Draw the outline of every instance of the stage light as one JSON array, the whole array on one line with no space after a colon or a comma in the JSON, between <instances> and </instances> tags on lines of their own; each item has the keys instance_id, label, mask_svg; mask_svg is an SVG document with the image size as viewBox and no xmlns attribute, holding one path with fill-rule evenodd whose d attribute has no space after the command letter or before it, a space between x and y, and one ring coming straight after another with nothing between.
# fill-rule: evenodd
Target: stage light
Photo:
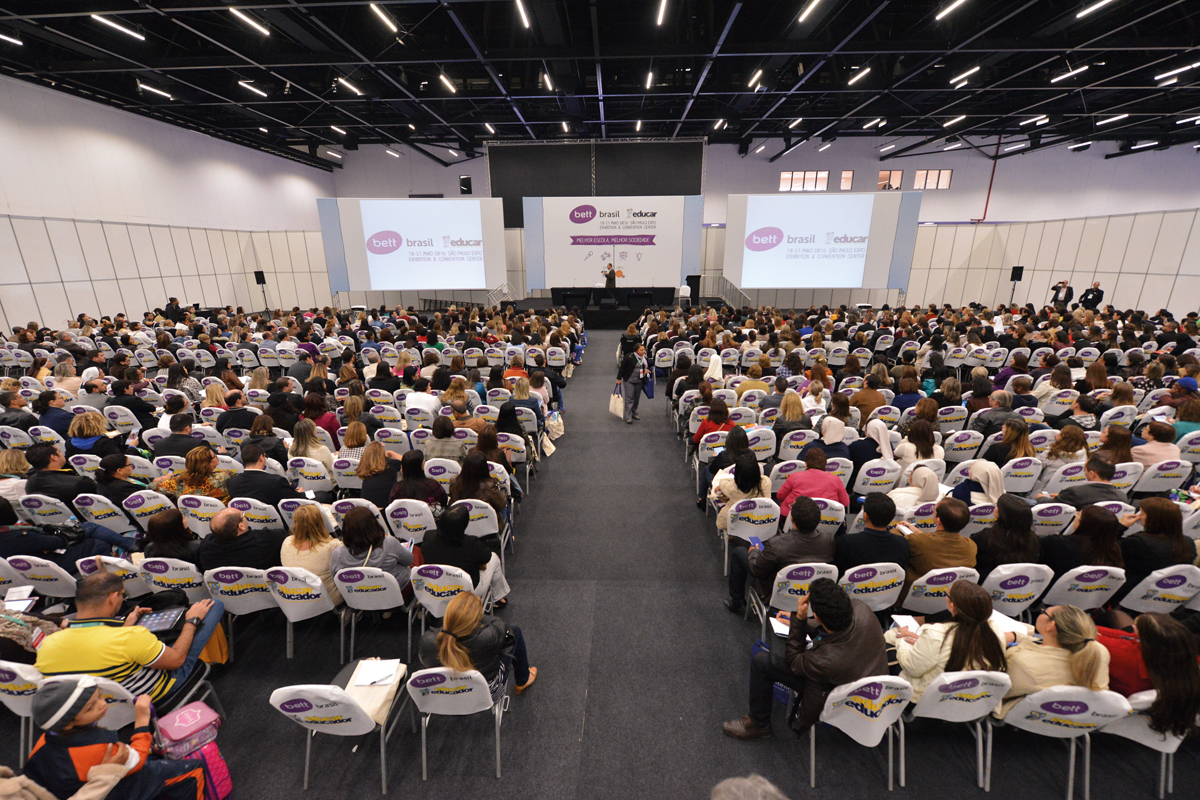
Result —
<instances>
[{"instance_id":1,"label":"stage light","mask_svg":"<svg viewBox=\"0 0 1200 800\"><path fill-rule=\"evenodd\" d=\"M977 65L969 70L952 79L951 79L950 83L956 83L967 78L971 75L980 70L982 67Z\"/></svg>"},{"instance_id":2,"label":"stage light","mask_svg":"<svg viewBox=\"0 0 1200 800\"><path fill-rule=\"evenodd\" d=\"M522 2L522 0L516 0L516 5L523 25L526 29L530 29L530 23Z\"/></svg>"},{"instance_id":3,"label":"stage light","mask_svg":"<svg viewBox=\"0 0 1200 800\"><path fill-rule=\"evenodd\" d=\"M336 126L331 126L332 130L342 135L347 135L347 132L341 128Z\"/></svg>"},{"instance_id":4,"label":"stage light","mask_svg":"<svg viewBox=\"0 0 1200 800\"><path fill-rule=\"evenodd\" d=\"M489 123L484 123L485 127L489 132L490 133L494 135L496 132L492 125Z\"/></svg>"},{"instance_id":5,"label":"stage light","mask_svg":"<svg viewBox=\"0 0 1200 800\"><path fill-rule=\"evenodd\" d=\"M1053 84L1065 79L1081 73L1087 70L1090 66L1084 65L1068 72L1052 78L1050 82Z\"/></svg>"},{"instance_id":6,"label":"stage light","mask_svg":"<svg viewBox=\"0 0 1200 800\"><path fill-rule=\"evenodd\" d=\"M1076 18L1081 18L1089 14L1114 1L1112 0L1099 0L1099 1L1077 13Z\"/></svg>"},{"instance_id":7,"label":"stage light","mask_svg":"<svg viewBox=\"0 0 1200 800\"><path fill-rule=\"evenodd\" d=\"M947 128L965 119L965 115L961 115L943 124L943 128Z\"/></svg>"},{"instance_id":8,"label":"stage light","mask_svg":"<svg viewBox=\"0 0 1200 800\"><path fill-rule=\"evenodd\" d=\"M812 0L804 9L798 19L798 22L803 23L821 0Z\"/></svg>"},{"instance_id":9,"label":"stage light","mask_svg":"<svg viewBox=\"0 0 1200 800\"><path fill-rule=\"evenodd\" d=\"M761 77L763 73L763 69L757 69L753 75L748 84L748 86L753 87L757 81L759 77Z\"/></svg>"}]
</instances>

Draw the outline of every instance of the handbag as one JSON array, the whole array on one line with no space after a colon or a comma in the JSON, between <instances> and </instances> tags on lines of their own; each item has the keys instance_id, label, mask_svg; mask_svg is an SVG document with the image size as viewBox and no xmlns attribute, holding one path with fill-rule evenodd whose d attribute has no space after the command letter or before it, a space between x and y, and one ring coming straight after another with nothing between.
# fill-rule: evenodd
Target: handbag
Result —
<instances>
[{"instance_id":1,"label":"handbag","mask_svg":"<svg viewBox=\"0 0 1200 800\"><path fill-rule=\"evenodd\" d=\"M561 412L555 411L547 415L545 421L545 430L551 441L560 437L565 434L565 424Z\"/></svg>"},{"instance_id":2,"label":"handbag","mask_svg":"<svg viewBox=\"0 0 1200 800\"><path fill-rule=\"evenodd\" d=\"M624 419L624 401L621 382L617 381L610 397L609 406L609 412L614 415L620 418Z\"/></svg>"},{"instance_id":3,"label":"handbag","mask_svg":"<svg viewBox=\"0 0 1200 800\"><path fill-rule=\"evenodd\" d=\"M542 453L547 457L553 455L557 448L551 441L549 436L543 432L541 435L541 443Z\"/></svg>"}]
</instances>

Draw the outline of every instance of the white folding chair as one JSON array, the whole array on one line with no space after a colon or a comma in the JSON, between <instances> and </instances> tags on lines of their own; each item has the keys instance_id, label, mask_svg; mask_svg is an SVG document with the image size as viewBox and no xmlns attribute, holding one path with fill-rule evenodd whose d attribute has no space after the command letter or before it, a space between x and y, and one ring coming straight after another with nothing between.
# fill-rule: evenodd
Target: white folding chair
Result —
<instances>
[{"instance_id":1,"label":"white folding chair","mask_svg":"<svg viewBox=\"0 0 1200 800\"><path fill-rule=\"evenodd\" d=\"M422 408L408 408L406 407L404 411L404 417L407 422L409 431L419 428L429 429L433 427L434 414Z\"/></svg>"},{"instance_id":2,"label":"white folding chair","mask_svg":"<svg viewBox=\"0 0 1200 800\"><path fill-rule=\"evenodd\" d=\"M975 533L991 527L999 519L996 505L986 503L972 506L969 510L970 520L965 528L960 532L962 536L969 537Z\"/></svg>"},{"instance_id":3,"label":"white folding chair","mask_svg":"<svg viewBox=\"0 0 1200 800\"><path fill-rule=\"evenodd\" d=\"M253 530L284 530L285 526L282 517L276 509L265 503L249 498L237 498L230 501L229 506L241 512L249 528Z\"/></svg>"},{"instance_id":4,"label":"white folding chair","mask_svg":"<svg viewBox=\"0 0 1200 800\"><path fill-rule=\"evenodd\" d=\"M322 463L314 459L301 457L291 457L287 464L289 476L297 482L297 488L301 491L310 490L314 492L334 492L334 485L332 479Z\"/></svg>"},{"instance_id":5,"label":"white folding chair","mask_svg":"<svg viewBox=\"0 0 1200 800\"><path fill-rule=\"evenodd\" d=\"M182 495L179 500L178 507L188 529L202 539L208 537L211 533L211 522L219 512L225 510L225 505L215 498L195 495Z\"/></svg>"},{"instance_id":6,"label":"white folding chair","mask_svg":"<svg viewBox=\"0 0 1200 800\"><path fill-rule=\"evenodd\" d=\"M1042 601L1048 606L1073 605L1083 610L1103 607L1116 591L1125 584L1125 570L1116 567L1085 565L1068 571L1053 584Z\"/></svg>"},{"instance_id":7,"label":"white folding chair","mask_svg":"<svg viewBox=\"0 0 1200 800\"><path fill-rule=\"evenodd\" d=\"M425 533L436 529L436 521L430 508L425 502L417 500L399 499L389 504L384 511L384 516L393 535L401 539L409 539L418 544L422 541Z\"/></svg>"},{"instance_id":8,"label":"white folding chair","mask_svg":"<svg viewBox=\"0 0 1200 800\"><path fill-rule=\"evenodd\" d=\"M773 430L767 427L754 427L747 431L750 450L761 463L774 458L776 447L776 436Z\"/></svg>"},{"instance_id":9,"label":"white folding chair","mask_svg":"<svg viewBox=\"0 0 1200 800\"><path fill-rule=\"evenodd\" d=\"M964 580L978 584L979 574L976 569L964 567L931 569L913 582L903 605L904 609L917 614L932 614L946 610L946 600L951 585L958 580Z\"/></svg>"},{"instance_id":10,"label":"white folding chair","mask_svg":"<svg viewBox=\"0 0 1200 800\"><path fill-rule=\"evenodd\" d=\"M1158 797L1162 800L1166 793L1173 793L1173 756L1185 739L1173 733L1158 733L1150 729L1150 718L1147 712L1157 698L1157 690L1148 690L1133 694L1127 698L1132 711L1128 716L1120 717L1101 728L1099 732L1120 736L1139 743L1160 753Z\"/></svg>"},{"instance_id":11,"label":"white folding chair","mask_svg":"<svg viewBox=\"0 0 1200 800\"><path fill-rule=\"evenodd\" d=\"M394 576L378 568L364 567L354 567L341 570L334 575L334 581L350 614L350 637L349 660L353 661L356 647L356 623L360 611L385 611L395 609L407 609L409 638L411 648L411 628L416 602L405 602L402 589Z\"/></svg>"},{"instance_id":12,"label":"white folding chair","mask_svg":"<svg viewBox=\"0 0 1200 800\"><path fill-rule=\"evenodd\" d=\"M1052 476L1043 491L1051 495L1056 495L1069 486L1078 483L1086 482L1085 464L1077 462L1063 465Z\"/></svg>"},{"instance_id":13,"label":"white folding chair","mask_svg":"<svg viewBox=\"0 0 1200 800\"><path fill-rule=\"evenodd\" d=\"M1136 494L1145 492L1154 493L1160 493L1179 488L1190 476L1192 472L1192 464L1186 461L1168 460L1155 463L1145 468L1140 478L1133 487L1132 491Z\"/></svg>"},{"instance_id":14,"label":"white folding chair","mask_svg":"<svg viewBox=\"0 0 1200 800\"><path fill-rule=\"evenodd\" d=\"M852 494L863 495L877 492L886 493L892 490L901 476L901 466L893 460L887 459L873 459L862 466L851 490Z\"/></svg>"},{"instance_id":15,"label":"white folding chair","mask_svg":"<svg viewBox=\"0 0 1200 800\"><path fill-rule=\"evenodd\" d=\"M737 501L730 509L727 530L722 537L724 554L724 574L728 576L729 566L729 539L732 537L741 539L749 543L752 536L764 541L777 533L780 514L780 507L773 501L768 498L749 498Z\"/></svg>"},{"instance_id":16,"label":"white folding chair","mask_svg":"<svg viewBox=\"0 0 1200 800\"><path fill-rule=\"evenodd\" d=\"M456 461L450 459L436 458L429 458L424 463L424 470L427 477L436 481L448 495L451 482L461 473L461 465Z\"/></svg>"},{"instance_id":17,"label":"white folding chair","mask_svg":"<svg viewBox=\"0 0 1200 800\"><path fill-rule=\"evenodd\" d=\"M1016 618L1032 606L1045 591L1053 579L1053 571L1045 565L1030 563L1011 563L998 566L989 573L982 586L991 596L994 609L1005 616Z\"/></svg>"},{"instance_id":18,"label":"white folding chair","mask_svg":"<svg viewBox=\"0 0 1200 800\"><path fill-rule=\"evenodd\" d=\"M113 574L122 579L127 597L134 598L140 597L151 593L152 589L141 576L139 568L126 559L109 556L92 556L76 560L76 567L82 578L95 574L100 571L100 566L96 563L99 558L105 572Z\"/></svg>"},{"instance_id":19,"label":"white folding chair","mask_svg":"<svg viewBox=\"0 0 1200 800\"><path fill-rule=\"evenodd\" d=\"M304 498L289 498L280 502L278 506L279 514L287 530L292 530L294 514L301 505L314 505L320 510L328 533L333 534L336 529L333 519L317 501Z\"/></svg>"},{"instance_id":20,"label":"white folding chair","mask_svg":"<svg viewBox=\"0 0 1200 800\"><path fill-rule=\"evenodd\" d=\"M813 498L821 513L821 520L816 530L823 532L836 533L845 522L846 510L842 503L822 498Z\"/></svg>"},{"instance_id":21,"label":"white folding chair","mask_svg":"<svg viewBox=\"0 0 1200 800\"><path fill-rule=\"evenodd\" d=\"M1120 603L1122 607L1137 613L1155 613L1168 614L1186 604L1200 593L1200 568L1189 564L1179 564L1154 571L1127 593Z\"/></svg>"},{"instance_id":22,"label":"white folding chair","mask_svg":"<svg viewBox=\"0 0 1200 800\"><path fill-rule=\"evenodd\" d=\"M60 526L68 526L75 515L69 506L62 502L49 496L40 494L28 494L21 497L20 506L34 523L39 525Z\"/></svg>"},{"instance_id":23,"label":"white folding chair","mask_svg":"<svg viewBox=\"0 0 1200 800\"><path fill-rule=\"evenodd\" d=\"M515 554L515 546L512 540L510 527L502 523L495 509L489 504L483 501L472 499L463 499L452 504L451 508L461 506L468 510L469 518L466 535L482 538L495 534L499 537L500 545L500 558L502 569L505 563L504 552L511 545ZM482 593L484 587L478 587Z\"/></svg>"},{"instance_id":24,"label":"white folding chair","mask_svg":"<svg viewBox=\"0 0 1200 800\"><path fill-rule=\"evenodd\" d=\"M1105 691L1096 692L1078 686L1056 686L1036 692L1021 699L1005 716L1005 722L1013 727L1043 736L1069 740L1069 767L1066 794L1067 800L1074 798L1076 739L1082 737L1084 741L1083 788L1083 800L1090 800L1090 772L1091 750L1090 733L1130 714L1131 706L1125 698L1115 692Z\"/></svg>"},{"instance_id":25,"label":"white folding chair","mask_svg":"<svg viewBox=\"0 0 1200 800\"><path fill-rule=\"evenodd\" d=\"M264 570L239 567L224 567L208 570L204 574L204 582L212 599L222 601L228 620L227 628L230 662L234 657L234 622L240 616L278 607Z\"/></svg>"},{"instance_id":26,"label":"white folding chair","mask_svg":"<svg viewBox=\"0 0 1200 800\"><path fill-rule=\"evenodd\" d=\"M378 507L370 501L360 498L346 498L333 503L332 509L338 528L342 527L345 515L354 508L365 508L373 513L381 528L388 530L387 524Z\"/></svg>"},{"instance_id":27,"label":"white folding chair","mask_svg":"<svg viewBox=\"0 0 1200 800\"><path fill-rule=\"evenodd\" d=\"M286 657L290 660L294 655L293 624L297 622L313 618L334 610L334 604L319 576L304 568L279 566L266 571L266 577L272 595L287 619L287 632ZM344 663L344 640L345 614L340 614L341 631L340 652L341 663Z\"/></svg>"},{"instance_id":28,"label":"white folding chair","mask_svg":"<svg viewBox=\"0 0 1200 800\"><path fill-rule=\"evenodd\" d=\"M912 685L902 678L889 676L871 676L837 687L828 695L819 721L840 729L861 746L874 748L886 735L888 743L888 760L887 775L889 792L893 789L894 778L893 765L893 730L912 695ZM816 724L808 729L810 757L810 788L816 788ZM900 737L900 786L905 786L905 762L904 739Z\"/></svg>"},{"instance_id":29,"label":"white folding chair","mask_svg":"<svg viewBox=\"0 0 1200 800\"><path fill-rule=\"evenodd\" d=\"M175 504L167 496L152 490L141 490L132 494L122 502L122 506L140 528L145 530L148 519L156 514L168 509L175 508Z\"/></svg>"},{"instance_id":30,"label":"white folding chair","mask_svg":"<svg viewBox=\"0 0 1200 800\"><path fill-rule=\"evenodd\" d=\"M1042 472L1042 463L1040 459L1027 457L1009 460L1001 470L1005 491L1014 494L1025 494L1032 490Z\"/></svg>"},{"instance_id":31,"label":"white folding chair","mask_svg":"<svg viewBox=\"0 0 1200 800\"><path fill-rule=\"evenodd\" d=\"M34 728L32 720L32 699L44 679L41 673L32 665L7 661L0 661L0 700L19 720L18 767L23 768L27 754L32 750L34 742Z\"/></svg>"},{"instance_id":32,"label":"white folding chair","mask_svg":"<svg viewBox=\"0 0 1200 800\"><path fill-rule=\"evenodd\" d=\"M905 579L905 570L894 562L877 562L861 565L849 570L838 581L839 585L850 597L861 600L873 611L883 611L893 607L903 588Z\"/></svg>"},{"instance_id":33,"label":"white folding chair","mask_svg":"<svg viewBox=\"0 0 1200 800\"><path fill-rule=\"evenodd\" d=\"M752 611L761 622L760 638L764 641L768 641L768 620L773 610L794 611L799 597L808 594L810 584L821 577L837 581L838 569L830 564L815 562L802 564L793 564L782 568L777 572L772 584L772 593L767 603L763 602L747 580L747 615Z\"/></svg>"},{"instance_id":34,"label":"white folding chair","mask_svg":"<svg viewBox=\"0 0 1200 800\"><path fill-rule=\"evenodd\" d=\"M130 410L122 406L108 405L103 410L103 414L113 428L119 431L124 435L141 430L141 424Z\"/></svg>"},{"instance_id":35,"label":"white folding chair","mask_svg":"<svg viewBox=\"0 0 1200 800\"><path fill-rule=\"evenodd\" d=\"M90 522L119 534L123 534L137 530L123 510L107 498L101 495L93 494L81 494L76 496L74 503L79 516L84 522Z\"/></svg>"},{"instance_id":36,"label":"white folding chair","mask_svg":"<svg viewBox=\"0 0 1200 800\"><path fill-rule=\"evenodd\" d=\"M1004 696L1011 687L1011 678L1004 672L969 670L968 671L944 672L932 681L910 713L911 717L919 717L972 725L976 747L977 787L990 791L992 755L992 726L986 723L987 718L1003 701ZM901 742L905 741L905 714L900 719Z\"/></svg>"},{"instance_id":37,"label":"white folding chair","mask_svg":"<svg viewBox=\"0 0 1200 800\"><path fill-rule=\"evenodd\" d=\"M801 450L810 443L817 440L818 436L815 431L808 429L802 429L785 434L779 446L779 461L794 461L799 459Z\"/></svg>"},{"instance_id":38,"label":"white folding chair","mask_svg":"<svg viewBox=\"0 0 1200 800\"><path fill-rule=\"evenodd\" d=\"M429 615L437 619L442 618L451 599L462 591L475 593L475 586L465 571L453 566L425 564L409 573L415 600ZM426 626L426 613L418 614L421 623L420 632L423 637ZM414 644L410 627L409 635L410 661ZM489 601L484 601L485 610L489 607Z\"/></svg>"},{"instance_id":39,"label":"white folding chair","mask_svg":"<svg viewBox=\"0 0 1200 800\"><path fill-rule=\"evenodd\" d=\"M9 567L18 574L25 584L33 586L37 593L48 597L63 598L74 598L76 590L76 580L64 569L51 561L33 556L21 555L8 558L7 562Z\"/></svg>"},{"instance_id":40,"label":"white folding chair","mask_svg":"<svg viewBox=\"0 0 1200 800\"><path fill-rule=\"evenodd\" d=\"M402 455L404 453L412 449L408 434L404 431L397 428L389 428L386 427L378 429L375 433L374 440L382 444L386 450Z\"/></svg>"},{"instance_id":41,"label":"white folding chair","mask_svg":"<svg viewBox=\"0 0 1200 800\"><path fill-rule=\"evenodd\" d=\"M182 590L187 594L189 603L194 603L209 598L203 575L192 563L176 559L159 558L145 558L138 567L140 576L152 591L158 592L174 589Z\"/></svg>"},{"instance_id":42,"label":"white folding chair","mask_svg":"<svg viewBox=\"0 0 1200 800\"><path fill-rule=\"evenodd\" d=\"M474 670L462 673L443 667L420 670L414 673L408 683L408 692L421 716L422 764L422 779L427 781L427 752L426 735L429 722L432 715L447 716L464 716L489 711L493 713L494 719L496 752L496 777L501 778L500 731L504 711L508 708L510 697L507 693L507 684L500 687L501 697L493 697L491 689L481 673Z\"/></svg>"}]
</instances>

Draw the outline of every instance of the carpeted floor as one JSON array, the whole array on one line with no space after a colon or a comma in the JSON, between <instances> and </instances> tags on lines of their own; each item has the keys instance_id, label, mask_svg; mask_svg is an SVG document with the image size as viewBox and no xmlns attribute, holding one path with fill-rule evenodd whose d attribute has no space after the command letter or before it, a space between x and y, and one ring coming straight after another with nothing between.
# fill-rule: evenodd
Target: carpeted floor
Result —
<instances>
[{"instance_id":1,"label":"carpeted floor","mask_svg":"<svg viewBox=\"0 0 1200 800\"><path fill-rule=\"evenodd\" d=\"M665 416L663 400L643 401L640 421L630 427L606 412L618 332L593 332L586 360L567 387L566 434L536 480L517 520L517 552L509 557L510 606L500 614L523 629L539 679L527 693L513 699L502 729L503 779L495 779L491 717L433 719L429 729L429 782L420 779L420 739L403 720L388 745L390 795L409 798L469 797L572 800L619 798L703 798L722 778L759 772L795 799L820 794L861 798L886 798L886 749L864 750L835 730L823 728L818 740L818 789L808 788L807 742L784 730L780 707L773 739L742 743L721 734L721 721L745 714L749 655L757 627L725 611L720 549L712 519L695 510L688 470ZM284 660L284 618L271 612L238 627L237 662L222 669L215 683L229 715L218 740L235 782L235 797L263 800L300 797L305 733L267 705L272 689L288 684L328 682L338 671L337 624L330 620L297 624L295 659ZM974 783L974 743L966 727L909 726L907 792L928 797L984 796ZM996 733L993 796L1051 800L1064 795L1067 760L1065 745L1002 729ZM380 788L377 738L350 740L319 736L314 742L309 796L326 800L370 797ZM1125 740L1098 734L1093 755L1094 798L1152 798L1157 781L1158 755ZM359 628L358 656L403 657L406 651L403 618ZM1200 778L1200 752L1193 741L1176 755L1176 797L1191 797ZM17 719L0 711L0 763L16 764Z\"/></svg>"}]
</instances>

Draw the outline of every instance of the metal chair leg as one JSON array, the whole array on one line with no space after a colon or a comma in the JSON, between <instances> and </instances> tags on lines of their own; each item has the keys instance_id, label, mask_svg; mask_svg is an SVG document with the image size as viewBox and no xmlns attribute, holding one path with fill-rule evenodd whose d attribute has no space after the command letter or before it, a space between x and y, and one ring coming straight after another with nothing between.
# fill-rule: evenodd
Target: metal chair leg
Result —
<instances>
[{"instance_id":1,"label":"metal chair leg","mask_svg":"<svg viewBox=\"0 0 1200 800\"><path fill-rule=\"evenodd\" d=\"M987 737L985 766L984 787L985 792L990 792L990 788L992 768L992 761L993 739L994 731L992 725L989 723L985 725Z\"/></svg>"},{"instance_id":2,"label":"metal chair leg","mask_svg":"<svg viewBox=\"0 0 1200 800\"><path fill-rule=\"evenodd\" d=\"M1075 758L1076 742L1075 738L1068 739L1069 757L1069 767L1067 788L1066 795L1066 800L1073 800L1075 772Z\"/></svg>"},{"instance_id":3,"label":"metal chair leg","mask_svg":"<svg viewBox=\"0 0 1200 800\"><path fill-rule=\"evenodd\" d=\"M500 739L501 713L498 708L494 713L495 750L496 756L496 776L499 780L501 776L501 756Z\"/></svg>"},{"instance_id":4,"label":"metal chair leg","mask_svg":"<svg viewBox=\"0 0 1200 800\"><path fill-rule=\"evenodd\" d=\"M227 633L229 656L229 661L231 664L234 660L234 624L236 620L236 615L227 613L225 618L227 621Z\"/></svg>"},{"instance_id":5,"label":"metal chair leg","mask_svg":"<svg viewBox=\"0 0 1200 800\"><path fill-rule=\"evenodd\" d=\"M380 746L381 768L381 793L386 795L387 791L386 743L386 726L380 725Z\"/></svg>"},{"instance_id":6,"label":"metal chair leg","mask_svg":"<svg viewBox=\"0 0 1200 800\"><path fill-rule=\"evenodd\" d=\"M902 789L906 784L906 731L902 720L900 720L899 729L899 757L900 773L899 784Z\"/></svg>"},{"instance_id":7,"label":"metal chair leg","mask_svg":"<svg viewBox=\"0 0 1200 800\"><path fill-rule=\"evenodd\" d=\"M973 725L973 730L976 742L977 788L984 788L984 764L983 753L984 747L983 734L980 722L976 721Z\"/></svg>"},{"instance_id":8,"label":"metal chair leg","mask_svg":"<svg viewBox=\"0 0 1200 800\"><path fill-rule=\"evenodd\" d=\"M312 740L315 735L315 731L306 730L306 750L304 770L303 789L307 790L308 785L311 750L311 744Z\"/></svg>"},{"instance_id":9,"label":"metal chair leg","mask_svg":"<svg viewBox=\"0 0 1200 800\"><path fill-rule=\"evenodd\" d=\"M893 731L891 726L889 726L886 733L888 752L887 774L888 780L888 791L890 792L894 790L893 781L894 774L893 769Z\"/></svg>"},{"instance_id":10,"label":"metal chair leg","mask_svg":"<svg viewBox=\"0 0 1200 800\"><path fill-rule=\"evenodd\" d=\"M427 728L429 721L429 715L423 715L421 721L421 736L422 758L422 780L427 782Z\"/></svg>"},{"instance_id":11,"label":"metal chair leg","mask_svg":"<svg viewBox=\"0 0 1200 800\"><path fill-rule=\"evenodd\" d=\"M815 733L817 725L813 724L809 729L810 761L810 788L815 788L816 752Z\"/></svg>"},{"instance_id":12,"label":"metal chair leg","mask_svg":"<svg viewBox=\"0 0 1200 800\"><path fill-rule=\"evenodd\" d=\"M1090 735L1086 733L1083 736L1084 744L1083 790L1084 800L1090 800L1090 772L1091 746Z\"/></svg>"},{"instance_id":13,"label":"metal chair leg","mask_svg":"<svg viewBox=\"0 0 1200 800\"><path fill-rule=\"evenodd\" d=\"M286 658L290 660L294 655L293 626L292 621L288 619L287 625Z\"/></svg>"},{"instance_id":14,"label":"metal chair leg","mask_svg":"<svg viewBox=\"0 0 1200 800\"><path fill-rule=\"evenodd\" d=\"M339 614L339 652L340 664L346 664L345 649L345 633L346 615L347 609L343 608Z\"/></svg>"}]
</instances>

